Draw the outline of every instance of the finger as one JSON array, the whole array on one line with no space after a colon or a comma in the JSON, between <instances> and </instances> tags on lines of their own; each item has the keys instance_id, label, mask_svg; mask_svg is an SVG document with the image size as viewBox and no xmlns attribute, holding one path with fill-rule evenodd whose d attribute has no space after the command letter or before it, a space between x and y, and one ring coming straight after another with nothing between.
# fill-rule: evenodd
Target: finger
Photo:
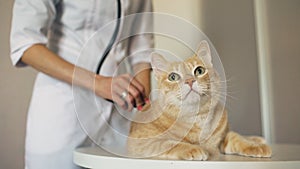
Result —
<instances>
[{"instance_id":1,"label":"finger","mask_svg":"<svg viewBox=\"0 0 300 169\"><path fill-rule=\"evenodd\" d=\"M133 97L129 94L128 95L126 98L127 103L131 103L132 104L128 104L128 106L127 111L130 112L133 110L135 103L134 104L135 101Z\"/></svg>"},{"instance_id":2,"label":"finger","mask_svg":"<svg viewBox=\"0 0 300 169\"><path fill-rule=\"evenodd\" d=\"M143 95L135 86L131 84L128 88L128 90L129 94L133 97L131 98L134 99L133 103L136 103L136 106L140 106L145 104L144 103Z\"/></svg>"},{"instance_id":3,"label":"finger","mask_svg":"<svg viewBox=\"0 0 300 169\"><path fill-rule=\"evenodd\" d=\"M130 75L128 75L124 77L126 78L130 81L130 85L128 89L128 90L133 96L136 100L136 103L139 105L144 105L145 103L144 97L145 98L146 98L145 89L144 87L140 82Z\"/></svg>"},{"instance_id":4,"label":"finger","mask_svg":"<svg viewBox=\"0 0 300 169\"><path fill-rule=\"evenodd\" d=\"M133 97L128 97L127 100L130 103L135 107L139 105L143 105L144 103L143 97L143 93L133 84L131 82L133 78L131 75L127 74L123 75L119 82L119 85L123 84L121 86L126 88L124 90L128 91L128 93ZM119 91L122 92L124 91Z\"/></svg>"},{"instance_id":5,"label":"finger","mask_svg":"<svg viewBox=\"0 0 300 169\"><path fill-rule=\"evenodd\" d=\"M137 80L134 78L132 78L130 82L135 88L137 88L142 95L143 99L144 98L146 97L145 90L144 86Z\"/></svg>"},{"instance_id":6,"label":"finger","mask_svg":"<svg viewBox=\"0 0 300 169\"><path fill-rule=\"evenodd\" d=\"M128 109L132 110L136 103L135 102L135 98L133 98L133 97L130 93L130 92L126 90L129 90L123 87L118 84L119 85L116 85L114 92L118 94L121 99L125 100L128 104ZM122 96L122 92L123 93L126 92L127 94L127 96L126 97Z\"/></svg>"},{"instance_id":7,"label":"finger","mask_svg":"<svg viewBox=\"0 0 300 169\"><path fill-rule=\"evenodd\" d=\"M127 111L131 111L133 109L135 102L134 104L135 101L133 97L128 93L128 94L125 99L128 104Z\"/></svg>"},{"instance_id":8,"label":"finger","mask_svg":"<svg viewBox=\"0 0 300 169\"><path fill-rule=\"evenodd\" d=\"M121 107L125 110L131 110L133 109L133 105L132 101L133 99L128 96L129 94L124 98L123 98L122 94L123 92L127 92L127 90L122 87L118 84L115 84L112 91L113 93L113 100Z\"/></svg>"},{"instance_id":9,"label":"finger","mask_svg":"<svg viewBox=\"0 0 300 169\"><path fill-rule=\"evenodd\" d=\"M121 98L117 93L114 97L114 102L123 109L126 110L128 109L128 105L126 101Z\"/></svg>"},{"instance_id":10,"label":"finger","mask_svg":"<svg viewBox=\"0 0 300 169\"><path fill-rule=\"evenodd\" d=\"M145 95L145 91L143 85L142 85L134 78L129 74L123 74L125 75L121 75L121 80L120 78L119 84L122 84L122 86L126 86L126 88L129 93L134 99L133 101L131 97L127 98L129 103L132 103L132 105L137 107L139 106L143 106L145 103L144 99Z\"/></svg>"},{"instance_id":11,"label":"finger","mask_svg":"<svg viewBox=\"0 0 300 169\"><path fill-rule=\"evenodd\" d=\"M122 96L122 92L127 91L125 89L118 84L114 84L112 89L113 97L114 95L113 100L115 100L115 96L117 98L121 98L122 100L121 94Z\"/></svg>"}]
</instances>

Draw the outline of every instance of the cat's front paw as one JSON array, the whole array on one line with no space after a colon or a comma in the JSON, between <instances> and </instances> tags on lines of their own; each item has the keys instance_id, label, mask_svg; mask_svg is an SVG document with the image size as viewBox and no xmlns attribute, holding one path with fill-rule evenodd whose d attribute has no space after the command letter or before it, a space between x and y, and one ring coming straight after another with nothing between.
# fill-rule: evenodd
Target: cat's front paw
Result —
<instances>
[{"instance_id":1,"label":"cat's front paw","mask_svg":"<svg viewBox=\"0 0 300 169\"><path fill-rule=\"evenodd\" d=\"M185 160L194 160L203 161L207 160L209 156L208 152L203 149L199 146L193 145L188 145L190 146L183 145L185 146L178 146L174 148L170 152L165 155L167 155L167 159Z\"/></svg>"},{"instance_id":2,"label":"cat's front paw","mask_svg":"<svg viewBox=\"0 0 300 169\"><path fill-rule=\"evenodd\" d=\"M234 132L229 132L226 137L224 141L221 145L221 152L225 153L226 154L235 154L244 156L255 157L271 157L272 153L271 147L270 147L266 144L264 144L264 139L260 137L244 137Z\"/></svg>"},{"instance_id":3,"label":"cat's front paw","mask_svg":"<svg viewBox=\"0 0 300 169\"><path fill-rule=\"evenodd\" d=\"M209 156L208 152L203 149L199 146L191 145L187 145L183 144L185 145L180 145L175 147L171 150L158 156L157 158L161 159L176 160L194 160L203 161L207 160Z\"/></svg>"},{"instance_id":4,"label":"cat's front paw","mask_svg":"<svg viewBox=\"0 0 300 169\"><path fill-rule=\"evenodd\" d=\"M196 160L203 161L207 160L209 156L208 152L204 150L200 147L195 147L197 146L193 147L192 147L188 149L184 150L180 156L183 160Z\"/></svg>"},{"instance_id":5,"label":"cat's front paw","mask_svg":"<svg viewBox=\"0 0 300 169\"><path fill-rule=\"evenodd\" d=\"M264 144L257 144L259 145L255 145L249 146L244 148L243 151L240 152L241 155L252 157L271 157L272 153L272 151L270 147L268 145Z\"/></svg>"}]
</instances>

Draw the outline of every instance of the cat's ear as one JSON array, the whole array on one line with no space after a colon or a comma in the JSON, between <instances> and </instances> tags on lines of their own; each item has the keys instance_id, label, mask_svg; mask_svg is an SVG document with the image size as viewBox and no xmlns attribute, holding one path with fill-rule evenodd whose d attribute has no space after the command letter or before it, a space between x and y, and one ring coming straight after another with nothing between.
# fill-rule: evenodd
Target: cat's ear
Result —
<instances>
[{"instance_id":1,"label":"cat's ear","mask_svg":"<svg viewBox=\"0 0 300 169\"><path fill-rule=\"evenodd\" d=\"M166 71L168 63L163 56L157 53L153 52L152 54L151 52L151 64L155 77L158 78L162 76Z\"/></svg>"},{"instance_id":2,"label":"cat's ear","mask_svg":"<svg viewBox=\"0 0 300 169\"><path fill-rule=\"evenodd\" d=\"M199 59L202 59L205 65L210 66L208 67L212 67L212 61L210 48L208 42L206 40L202 40L204 41L201 41L198 47L197 52L197 56L201 58Z\"/></svg>"}]
</instances>

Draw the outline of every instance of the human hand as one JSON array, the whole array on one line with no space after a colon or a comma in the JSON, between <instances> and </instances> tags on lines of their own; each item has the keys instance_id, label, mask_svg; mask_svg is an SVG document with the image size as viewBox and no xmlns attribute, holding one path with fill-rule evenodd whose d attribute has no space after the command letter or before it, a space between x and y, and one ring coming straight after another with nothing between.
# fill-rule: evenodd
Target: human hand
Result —
<instances>
[{"instance_id":1,"label":"human hand","mask_svg":"<svg viewBox=\"0 0 300 169\"><path fill-rule=\"evenodd\" d=\"M142 107L145 103L145 102L149 102L148 98L146 98L145 90L144 86L133 77L129 74L124 74L114 77L112 77L96 76L95 90L96 94L106 99L107 99L111 100L117 104L125 110L130 111L135 107L137 107L139 111L140 109L141 111Z\"/></svg>"}]
</instances>

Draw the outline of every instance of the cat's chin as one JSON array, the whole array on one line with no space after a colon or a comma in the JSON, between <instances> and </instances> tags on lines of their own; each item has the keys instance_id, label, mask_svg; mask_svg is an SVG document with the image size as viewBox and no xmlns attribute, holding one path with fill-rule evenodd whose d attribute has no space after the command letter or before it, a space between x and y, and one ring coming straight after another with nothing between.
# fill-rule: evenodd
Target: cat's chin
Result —
<instances>
[{"instance_id":1,"label":"cat's chin","mask_svg":"<svg viewBox=\"0 0 300 169\"><path fill-rule=\"evenodd\" d=\"M181 101L183 105L189 105L200 104L200 99L201 97L199 93L195 91L192 90L184 96Z\"/></svg>"}]
</instances>

